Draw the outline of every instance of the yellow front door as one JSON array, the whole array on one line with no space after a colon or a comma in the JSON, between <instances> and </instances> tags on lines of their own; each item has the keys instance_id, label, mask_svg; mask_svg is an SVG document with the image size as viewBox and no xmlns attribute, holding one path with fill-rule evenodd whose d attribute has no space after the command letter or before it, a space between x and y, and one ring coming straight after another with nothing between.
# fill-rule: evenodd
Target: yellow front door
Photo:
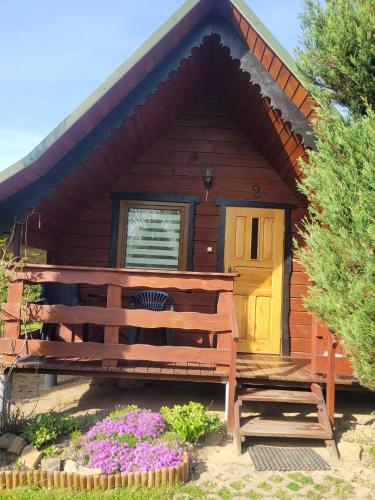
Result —
<instances>
[{"instance_id":1,"label":"yellow front door","mask_svg":"<svg viewBox=\"0 0 375 500\"><path fill-rule=\"evenodd\" d=\"M238 275L235 280L234 293L239 331L238 351L242 352L280 354L282 323L282 294L284 247L284 211L279 209L273 209L234 207L227 207L226 212L225 247L224 264L226 272L236 271Z\"/></svg>"}]
</instances>

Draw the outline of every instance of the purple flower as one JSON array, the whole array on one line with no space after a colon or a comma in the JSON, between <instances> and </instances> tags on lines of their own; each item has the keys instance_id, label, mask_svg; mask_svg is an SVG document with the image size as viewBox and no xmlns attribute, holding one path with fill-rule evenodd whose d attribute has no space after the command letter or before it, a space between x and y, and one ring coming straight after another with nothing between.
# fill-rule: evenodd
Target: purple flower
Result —
<instances>
[{"instance_id":1,"label":"purple flower","mask_svg":"<svg viewBox=\"0 0 375 500\"><path fill-rule=\"evenodd\" d=\"M85 435L83 439L82 444L86 445L90 441L94 439L107 438L129 434L133 435L136 439L154 438L158 437L165 429L165 423L163 418L160 413L153 412L145 410L134 410L136 411L131 411L115 419L111 418L107 418L94 425Z\"/></svg>"},{"instance_id":2,"label":"purple flower","mask_svg":"<svg viewBox=\"0 0 375 500\"><path fill-rule=\"evenodd\" d=\"M117 472L126 473L136 471L145 471L167 467L173 467L183 462L185 449L182 447L172 449L165 443L138 442L135 447L131 447L126 443L118 441L114 439L91 441L79 454L77 458L78 463L85 465L91 468L101 468L104 473L109 474Z\"/></svg>"},{"instance_id":3,"label":"purple flower","mask_svg":"<svg viewBox=\"0 0 375 500\"><path fill-rule=\"evenodd\" d=\"M134 471L145 471L178 465L184 460L185 447L179 442L175 442L170 445L163 441L161 436L166 427L165 421L160 413L143 410L133 410L117 417L109 417L96 423L83 437L81 441L81 448L76 457L77 462L92 468L101 468L104 473L109 474L117 472L127 473Z\"/></svg>"}]
</instances>

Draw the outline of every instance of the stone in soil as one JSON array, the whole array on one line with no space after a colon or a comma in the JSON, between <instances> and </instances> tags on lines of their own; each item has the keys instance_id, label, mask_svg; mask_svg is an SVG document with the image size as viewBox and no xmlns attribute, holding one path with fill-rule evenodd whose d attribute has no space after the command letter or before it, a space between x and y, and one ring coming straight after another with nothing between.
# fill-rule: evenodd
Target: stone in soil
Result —
<instances>
[{"instance_id":1,"label":"stone in soil","mask_svg":"<svg viewBox=\"0 0 375 500\"><path fill-rule=\"evenodd\" d=\"M18 436L12 433L5 433L0 436L0 449L8 449L8 448L14 439L15 438Z\"/></svg>"},{"instance_id":2,"label":"stone in soil","mask_svg":"<svg viewBox=\"0 0 375 500\"><path fill-rule=\"evenodd\" d=\"M343 441L342 441L338 444L339 454L340 452L340 457L345 460L351 460L360 461L362 457L363 449L363 448L360 444Z\"/></svg>"},{"instance_id":3,"label":"stone in soil","mask_svg":"<svg viewBox=\"0 0 375 500\"><path fill-rule=\"evenodd\" d=\"M36 448L32 445L27 445L23 450L20 456L21 461L23 465L29 469L33 469L37 467L37 466L41 460L43 453Z\"/></svg>"},{"instance_id":4,"label":"stone in soil","mask_svg":"<svg viewBox=\"0 0 375 500\"><path fill-rule=\"evenodd\" d=\"M7 451L9 453L14 453L12 454L20 455L22 451L25 447L26 446L26 442L23 438L19 436L15 436L8 446Z\"/></svg>"},{"instance_id":5,"label":"stone in soil","mask_svg":"<svg viewBox=\"0 0 375 500\"><path fill-rule=\"evenodd\" d=\"M49 472L61 471L62 467L62 460L57 458L46 458L41 461L41 470L44 471L51 471Z\"/></svg>"},{"instance_id":6,"label":"stone in soil","mask_svg":"<svg viewBox=\"0 0 375 500\"><path fill-rule=\"evenodd\" d=\"M102 474L102 470L99 468L91 468L80 465L78 470L79 474L86 475L100 475Z\"/></svg>"},{"instance_id":7,"label":"stone in soil","mask_svg":"<svg viewBox=\"0 0 375 500\"><path fill-rule=\"evenodd\" d=\"M79 465L73 460L69 459L65 461L64 466L64 471L67 472L78 472L79 470Z\"/></svg>"}]
</instances>

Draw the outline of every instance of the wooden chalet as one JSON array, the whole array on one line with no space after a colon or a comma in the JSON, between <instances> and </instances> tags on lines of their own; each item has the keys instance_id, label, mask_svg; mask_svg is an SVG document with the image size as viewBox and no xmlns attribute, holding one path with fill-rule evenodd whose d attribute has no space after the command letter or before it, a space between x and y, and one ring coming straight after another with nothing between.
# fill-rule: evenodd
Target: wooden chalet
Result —
<instances>
[{"instance_id":1,"label":"wooden chalet","mask_svg":"<svg viewBox=\"0 0 375 500\"><path fill-rule=\"evenodd\" d=\"M318 404L319 425L280 430L280 435L330 438L322 394L300 388L327 384L328 414L333 422L335 384L356 385L347 358L325 327L304 309L303 302L309 279L291 251L308 203L295 187L300 175L298 161L314 144L310 123L315 105L297 76L294 62L242 0L188 0L150 39L26 157L0 174L0 231L9 231L15 219L22 222L17 240L47 251L47 265L28 265L12 276L7 303L1 307L5 330L0 345L5 372L11 364L17 370L63 373L88 374L131 378L217 382L227 384L228 429L232 431L235 418L236 385L252 386L239 392L239 401L280 401ZM78 284L81 302L77 306L20 304L24 282ZM131 296L143 289L168 290L173 299L173 309L160 312L131 308ZM25 336L19 323L23 317L59 325L52 340L42 340L36 332ZM141 328L138 343L129 342L129 328ZM248 430L249 435L271 435L270 422L263 429ZM163 344L162 326L170 331L168 345Z\"/></svg>"}]
</instances>

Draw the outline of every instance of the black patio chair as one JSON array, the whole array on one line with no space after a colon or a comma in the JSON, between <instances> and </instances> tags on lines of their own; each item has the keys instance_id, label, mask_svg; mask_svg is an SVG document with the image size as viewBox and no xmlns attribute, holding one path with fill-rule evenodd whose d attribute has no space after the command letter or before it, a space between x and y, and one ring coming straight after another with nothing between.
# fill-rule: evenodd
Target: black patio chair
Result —
<instances>
[{"instance_id":1,"label":"black patio chair","mask_svg":"<svg viewBox=\"0 0 375 500\"><path fill-rule=\"evenodd\" d=\"M67 284L56 282L48 282L43 284L40 299L33 303L49 305L54 305L58 304L72 307L78 305L86 305L86 303L80 299L78 284ZM43 323L41 330L41 340L53 340L54 338L57 325L50 323ZM82 340L86 341L88 337L88 325L84 324L82 327Z\"/></svg>"},{"instance_id":2,"label":"black patio chair","mask_svg":"<svg viewBox=\"0 0 375 500\"><path fill-rule=\"evenodd\" d=\"M142 309L154 311L160 311L167 310L174 311L174 306L173 299L169 293L163 291L150 289L140 291L131 299L131 308L138 309ZM139 343L140 328L131 326L128 330L128 344L135 344ZM164 336L164 345L171 345L173 332L170 328L162 328Z\"/></svg>"}]
</instances>

